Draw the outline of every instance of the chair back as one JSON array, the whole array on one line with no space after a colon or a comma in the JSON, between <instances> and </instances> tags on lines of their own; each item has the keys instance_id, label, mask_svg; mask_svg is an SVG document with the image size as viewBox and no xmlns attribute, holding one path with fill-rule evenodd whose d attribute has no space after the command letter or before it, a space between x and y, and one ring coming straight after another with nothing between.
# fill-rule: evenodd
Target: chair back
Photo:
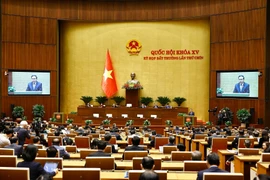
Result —
<instances>
[{"instance_id":1,"label":"chair back","mask_svg":"<svg viewBox=\"0 0 270 180\"><path fill-rule=\"evenodd\" d=\"M43 145L39 145L33 144L39 149L43 149ZM28 146L28 144L24 144L23 147L24 148Z\"/></svg>"},{"instance_id":2,"label":"chair back","mask_svg":"<svg viewBox=\"0 0 270 180\"><path fill-rule=\"evenodd\" d=\"M38 152L37 157L47 157L47 154L46 149L39 149Z\"/></svg>"},{"instance_id":3,"label":"chair back","mask_svg":"<svg viewBox=\"0 0 270 180\"><path fill-rule=\"evenodd\" d=\"M132 145L132 137L128 137L128 141L127 139L128 145ZM140 143L138 144L143 145L144 144L144 140L143 137L140 137Z\"/></svg>"},{"instance_id":4,"label":"chair back","mask_svg":"<svg viewBox=\"0 0 270 180\"><path fill-rule=\"evenodd\" d=\"M75 143L78 149L79 148L90 148L90 137L86 136L76 136L75 139Z\"/></svg>"},{"instance_id":5,"label":"chair back","mask_svg":"<svg viewBox=\"0 0 270 180\"><path fill-rule=\"evenodd\" d=\"M91 134L92 138L92 139L97 138L99 138L99 133L94 133L96 134Z\"/></svg>"},{"instance_id":6,"label":"chair back","mask_svg":"<svg viewBox=\"0 0 270 180\"><path fill-rule=\"evenodd\" d=\"M34 159L36 160L34 161L39 162L44 168L45 163L48 162L53 162L58 163L58 167L56 168L63 169L63 158L59 158L53 157L54 158L48 157L44 157L46 158L40 157L38 157Z\"/></svg>"},{"instance_id":7,"label":"chair back","mask_svg":"<svg viewBox=\"0 0 270 180\"><path fill-rule=\"evenodd\" d=\"M141 165L143 157L133 157L132 160L132 166L133 170L141 170ZM161 160L162 162L161 158L153 158L154 160L154 166L155 164L154 170L161 170Z\"/></svg>"},{"instance_id":8,"label":"chair back","mask_svg":"<svg viewBox=\"0 0 270 180\"><path fill-rule=\"evenodd\" d=\"M66 134L66 136L72 138L74 138L78 135L75 133L69 133L71 134Z\"/></svg>"},{"instance_id":9,"label":"chair back","mask_svg":"<svg viewBox=\"0 0 270 180\"><path fill-rule=\"evenodd\" d=\"M192 152L188 151L172 151L171 154L171 160L174 161L180 161L191 160L192 156Z\"/></svg>"},{"instance_id":10,"label":"chair back","mask_svg":"<svg viewBox=\"0 0 270 180\"><path fill-rule=\"evenodd\" d=\"M177 146L163 146L163 154L171 154L172 151L177 151Z\"/></svg>"},{"instance_id":11,"label":"chair back","mask_svg":"<svg viewBox=\"0 0 270 180\"><path fill-rule=\"evenodd\" d=\"M105 153L112 153L112 146L114 145L107 145L104 150Z\"/></svg>"},{"instance_id":12,"label":"chair back","mask_svg":"<svg viewBox=\"0 0 270 180\"><path fill-rule=\"evenodd\" d=\"M129 178L127 179L132 180L138 180L140 176L145 170L129 170ZM158 175L159 176L159 180L167 180L167 171L163 170L155 170L155 171Z\"/></svg>"},{"instance_id":13,"label":"chair back","mask_svg":"<svg viewBox=\"0 0 270 180\"><path fill-rule=\"evenodd\" d=\"M194 139L203 139L208 136L206 135L208 134L195 134Z\"/></svg>"},{"instance_id":14,"label":"chair back","mask_svg":"<svg viewBox=\"0 0 270 180\"><path fill-rule=\"evenodd\" d=\"M16 167L17 165L17 157L15 156L10 155L6 155L4 156L0 156L0 167Z\"/></svg>"},{"instance_id":15,"label":"chair back","mask_svg":"<svg viewBox=\"0 0 270 180\"><path fill-rule=\"evenodd\" d=\"M112 136L109 142L111 144L117 144L116 141L116 137L114 136ZM100 138L104 141L106 140L104 140L105 138L104 137Z\"/></svg>"},{"instance_id":16,"label":"chair back","mask_svg":"<svg viewBox=\"0 0 270 180\"><path fill-rule=\"evenodd\" d=\"M71 152L72 153L76 153L77 151L77 146L70 145L66 145L68 146L64 146L66 147L66 151L70 153Z\"/></svg>"},{"instance_id":17,"label":"chair back","mask_svg":"<svg viewBox=\"0 0 270 180\"><path fill-rule=\"evenodd\" d=\"M30 139L26 138L24 144L33 144L33 140L35 136L31 135L30 134Z\"/></svg>"},{"instance_id":18,"label":"chair back","mask_svg":"<svg viewBox=\"0 0 270 180\"><path fill-rule=\"evenodd\" d=\"M250 148L254 148L254 138L239 138L238 143L238 149L241 148L245 148L244 141L247 139L249 139L251 143Z\"/></svg>"},{"instance_id":19,"label":"chair back","mask_svg":"<svg viewBox=\"0 0 270 180\"><path fill-rule=\"evenodd\" d=\"M270 153L262 153L261 156L262 162L270 162Z\"/></svg>"},{"instance_id":20,"label":"chair back","mask_svg":"<svg viewBox=\"0 0 270 180\"><path fill-rule=\"evenodd\" d=\"M222 173L207 172L203 173L203 180L229 180L227 179L232 180L244 180L244 175L241 173Z\"/></svg>"},{"instance_id":21,"label":"chair back","mask_svg":"<svg viewBox=\"0 0 270 180\"><path fill-rule=\"evenodd\" d=\"M228 136L226 137L229 142L232 142L234 140L236 136Z\"/></svg>"},{"instance_id":22,"label":"chair back","mask_svg":"<svg viewBox=\"0 0 270 180\"><path fill-rule=\"evenodd\" d=\"M147 150L147 145L138 145L139 147L143 147L144 150ZM127 146L131 146L133 145L129 145Z\"/></svg>"},{"instance_id":23,"label":"chair back","mask_svg":"<svg viewBox=\"0 0 270 180\"><path fill-rule=\"evenodd\" d=\"M14 153L14 149L4 148L0 148L0 155L16 155Z\"/></svg>"},{"instance_id":24,"label":"chair back","mask_svg":"<svg viewBox=\"0 0 270 180\"><path fill-rule=\"evenodd\" d=\"M227 148L227 140L228 142L227 138L217 138L213 137L212 140L212 152L213 152L217 153L219 149L220 150L226 150Z\"/></svg>"},{"instance_id":25,"label":"chair back","mask_svg":"<svg viewBox=\"0 0 270 180\"><path fill-rule=\"evenodd\" d=\"M182 170L187 171L199 171L203 170L208 169L207 162L205 161L184 161L184 169Z\"/></svg>"},{"instance_id":26,"label":"chair back","mask_svg":"<svg viewBox=\"0 0 270 180\"><path fill-rule=\"evenodd\" d=\"M259 155L260 154L260 150L257 148L239 148L238 151L238 153L240 153L244 155Z\"/></svg>"},{"instance_id":27,"label":"chair back","mask_svg":"<svg viewBox=\"0 0 270 180\"><path fill-rule=\"evenodd\" d=\"M100 168L64 168L63 171L63 180L78 180L76 179L87 180L89 179L94 180L100 180Z\"/></svg>"},{"instance_id":28,"label":"chair back","mask_svg":"<svg viewBox=\"0 0 270 180\"><path fill-rule=\"evenodd\" d=\"M155 149L159 149L159 146L162 146L169 143L169 140L168 139L170 138L166 137L156 137L155 140Z\"/></svg>"},{"instance_id":29,"label":"chair back","mask_svg":"<svg viewBox=\"0 0 270 180\"><path fill-rule=\"evenodd\" d=\"M124 160L132 160L133 157L143 157L148 156L148 151L125 151L124 154Z\"/></svg>"},{"instance_id":30,"label":"chair back","mask_svg":"<svg viewBox=\"0 0 270 180\"><path fill-rule=\"evenodd\" d=\"M49 136L47 137L48 141L48 147L53 145L52 144L53 139L57 138L58 139L60 140L60 145L64 144L63 143L63 140L61 136Z\"/></svg>"},{"instance_id":31,"label":"chair back","mask_svg":"<svg viewBox=\"0 0 270 180\"><path fill-rule=\"evenodd\" d=\"M114 157L86 157L86 162L85 167L92 168L100 168L102 170L114 170L115 168Z\"/></svg>"},{"instance_id":32,"label":"chair back","mask_svg":"<svg viewBox=\"0 0 270 180\"><path fill-rule=\"evenodd\" d=\"M30 180L30 177L29 168L25 168L9 167L0 167L0 179L3 180L16 180L20 179L25 180Z\"/></svg>"},{"instance_id":33,"label":"chair back","mask_svg":"<svg viewBox=\"0 0 270 180\"><path fill-rule=\"evenodd\" d=\"M90 154L94 153L98 151L97 149L81 149L80 152L80 159L84 159Z\"/></svg>"}]
</instances>

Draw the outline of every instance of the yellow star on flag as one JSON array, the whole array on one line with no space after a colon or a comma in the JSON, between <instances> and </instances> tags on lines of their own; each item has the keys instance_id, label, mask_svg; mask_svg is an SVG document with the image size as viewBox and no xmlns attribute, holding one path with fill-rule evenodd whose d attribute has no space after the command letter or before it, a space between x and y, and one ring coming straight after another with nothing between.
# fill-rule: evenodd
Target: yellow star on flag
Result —
<instances>
[{"instance_id":1,"label":"yellow star on flag","mask_svg":"<svg viewBox=\"0 0 270 180\"><path fill-rule=\"evenodd\" d=\"M113 79L112 75L111 77L112 70L109 70L109 71L105 68L104 74L103 75L105 79L106 82L107 78L109 78Z\"/></svg>"}]
</instances>

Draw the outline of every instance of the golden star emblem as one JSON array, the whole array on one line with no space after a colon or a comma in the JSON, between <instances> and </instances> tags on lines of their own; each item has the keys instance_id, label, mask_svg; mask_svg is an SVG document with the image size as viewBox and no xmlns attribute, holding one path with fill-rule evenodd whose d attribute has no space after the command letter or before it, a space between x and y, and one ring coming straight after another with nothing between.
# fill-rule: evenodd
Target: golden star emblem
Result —
<instances>
[{"instance_id":1,"label":"golden star emblem","mask_svg":"<svg viewBox=\"0 0 270 180\"><path fill-rule=\"evenodd\" d=\"M109 78L113 79L112 75L111 77L112 70L109 70L109 71L105 68L104 74L103 75L106 81L108 77Z\"/></svg>"}]
</instances>

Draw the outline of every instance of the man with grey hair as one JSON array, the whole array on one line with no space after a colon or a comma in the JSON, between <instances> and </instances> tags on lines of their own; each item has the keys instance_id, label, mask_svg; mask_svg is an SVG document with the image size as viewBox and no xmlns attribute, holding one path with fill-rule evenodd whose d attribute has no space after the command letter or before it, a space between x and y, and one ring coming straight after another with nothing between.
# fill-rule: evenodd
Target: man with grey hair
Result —
<instances>
[{"instance_id":1,"label":"man with grey hair","mask_svg":"<svg viewBox=\"0 0 270 180\"><path fill-rule=\"evenodd\" d=\"M202 155L203 154L199 151L194 151L192 152L192 156L191 160L196 161L201 161Z\"/></svg>"}]
</instances>

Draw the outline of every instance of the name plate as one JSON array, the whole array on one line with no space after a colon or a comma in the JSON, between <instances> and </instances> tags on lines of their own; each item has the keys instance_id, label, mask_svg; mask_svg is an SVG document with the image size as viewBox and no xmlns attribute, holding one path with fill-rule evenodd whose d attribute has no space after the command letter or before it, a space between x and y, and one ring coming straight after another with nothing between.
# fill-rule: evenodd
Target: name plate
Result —
<instances>
[{"instance_id":1,"label":"name plate","mask_svg":"<svg viewBox=\"0 0 270 180\"><path fill-rule=\"evenodd\" d=\"M157 115L152 115L149 117L153 118L157 118Z\"/></svg>"},{"instance_id":2,"label":"name plate","mask_svg":"<svg viewBox=\"0 0 270 180\"><path fill-rule=\"evenodd\" d=\"M105 115L109 118L112 118L112 114L107 114Z\"/></svg>"},{"instance_id":3,"label":"name plate","mask_svg":"<svg viewBox=\"0 0 270 180\"><path fill-rule=\"evenodd\" d=\"M123 119L124 118L127 118L128 116L128 114L122 114Z\"/></svg>"},{"instance_id":4,"label":"name plate","mask_svg":"<svg viewBox=\"0 0 270 180\"><path fill-rule=\"evenodd\" d=\"M128 103L127 105L126 103L126 107L132 107L132 104Z\"/></svg>"},{"instance_id":5,"label":"name plate","mask_svg":"<svg viewBox=\"0 0 270 180\"><path fill-rule=\"evenodd\" d=\"M99 114L97 113L93 113L93 117L98 118L99 118Z\"/></svg>"},{"instance_id":6,"label":"name plate","mask_svg":"<svg viewBox=\"0 0 270 180\"><path fill-rule=\"evenodd\" d=\"M137 114L138 119L139 118L143 118L143 114Z\"/></svg>"}]
</instances>

